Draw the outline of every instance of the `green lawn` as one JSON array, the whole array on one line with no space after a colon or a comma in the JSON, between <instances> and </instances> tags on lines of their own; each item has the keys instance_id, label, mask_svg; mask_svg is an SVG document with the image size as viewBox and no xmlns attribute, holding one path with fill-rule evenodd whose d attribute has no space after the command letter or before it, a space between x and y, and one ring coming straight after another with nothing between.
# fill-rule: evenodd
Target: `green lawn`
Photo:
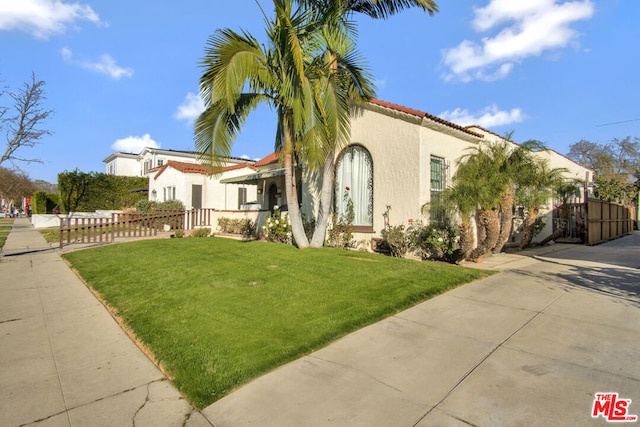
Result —
<instances>
[{"instance_id":1,"label":"green lawn","mask_svg":"<svg viewBox=\"0 0 640 427\"><path fill-rule=\"evenodd\" d=\"M12 228L13 219L7 218L0 218L0 250L3 247L7 237Z\"/></svg>"},{"instance_id":2,"label":"green lawn","mask_svg":"<svg viewBox=\"0 0 640 427\"><path fill-rule=\"evenodd\" d=\"M331 249L299 250L287 245L256 241L244 242L219 238L186 238L133 242L74 252L63 255L89 284L112 306L163 366L177 387L199 408L205 407L240 385L276 367L321 347L341 336L461 284L491 273L443 264L391 258L379 255Z\"/></svg>"}]
</instances>

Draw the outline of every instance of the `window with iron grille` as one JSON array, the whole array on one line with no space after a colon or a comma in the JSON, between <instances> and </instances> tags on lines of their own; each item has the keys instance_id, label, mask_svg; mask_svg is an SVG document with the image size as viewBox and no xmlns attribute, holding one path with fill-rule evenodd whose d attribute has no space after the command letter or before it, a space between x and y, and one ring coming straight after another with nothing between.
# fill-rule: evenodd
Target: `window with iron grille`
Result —
<instances>
[{"instance_id":1,"label":"window with iron grille","mask_svg":"<svg viewBox=\"0 0 640 427\"><path fill-rule=\"evenodd\" d=\"M443 190L447 187L448 169L448 165L443 158L432 156L430 159L430 207L429 211L430 215L430 221L444 222L447 218L447 212L441 202L443 202L442 198Z\"/></svg>"}]
</instances>

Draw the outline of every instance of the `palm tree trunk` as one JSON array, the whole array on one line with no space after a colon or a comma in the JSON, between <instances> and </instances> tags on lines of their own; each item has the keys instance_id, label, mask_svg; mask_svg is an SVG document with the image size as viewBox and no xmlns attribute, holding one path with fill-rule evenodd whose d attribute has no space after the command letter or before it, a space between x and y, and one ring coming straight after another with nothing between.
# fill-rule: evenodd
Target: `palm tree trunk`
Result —
<instances>
[{"instance_id":1,"label":"palm tree trunk","mask_svg":"<svg viewBox=\"0 0 640 427\"><path fill-rule=\"evenodd\" d=\"M322 185L321 189L319 209L315 227L310 246L315 248L323 246L330 216L333 189L334 185L334 171L333 171L335 159L334 153L330 152L326 157L323 169Z\"/></svg>"},{"instance_id":2,"label":"palm tree trunk","mask_svg":"<svg viewBox=\"0 0 640 427\"><path fill-rule=\"evenodd\" d=\"M495 246L498 239L500 223L497 209L492 209L488 210L482 209L478 212L478 224L479 228L484 229L485 239L479 243L479 245L471 252L470 257L472 259L476 259L484 257L490 254L493 247Z\"/></svg>"},{"instance_id":3,"label":"palm tree trunk","mask_svg":"<svg viewBox=\"0 0 640 427\"><path fill-rule=\"evenodd\" d=\"M293 143L288 121L285 117L283 126L284 130L284 142L283 146L284 150L285 187L286 198L288 207L289 217L291 224L291 228L293 239L298 248L305 248L309 246L308 238L305 233L299 203L297 192L297 185L294 171L293 158Z\"/></svg>"},{"instance_id":4,"label":"palm tree trunk","mask_svg":"<svg viewBox=\"0 0 640 427\"><path fill-rule=\"evenodd\" d=\"M462 223L459 227L460 232L459 245L460 249L463 254L463 259L468 259L470 254L473 249L473 230L471 225L468 221Z\"/></svg>"},{"instance_id":5,"label":"palm tree trunk","mask_svg":"<svg viewBox=\"0 0 640 427\"><path fill-rule=\"evenodd\" d=\"M558 206L560 214L560 220L558 225L553 233L545 238L540 242L540 246L544 246L551 241L555 241L563 235L568 226L569 218L569 212L565 204Z\"/></svg>"},{"instance_id":6,"label":"palm tree trunk","mask_svg":"<svg viewBox=\"0 0 640 427\"><path fill-rule=\"evenodd\" d=\"M522 239L519 246L519 249L523 249L529 246L533 240L534 234L534 227L539 214L539 208L535 208L528 211L525 218L524 231Z\"/></svg>"},{"instance_id":7,"label":"palm tree trunk","mask_svg":"<svg viewBox=\"0 0 640 427\"><path fill-rule=\"evenodd\" d=\"M511 233L513 214L513 203L514 199L513 195L513 191L509 186L503 193L501 198L500 219L500 233L496 244L492 251L493 253L497 253L501 252L508 241Z\"/></svg>"}]
</instances>

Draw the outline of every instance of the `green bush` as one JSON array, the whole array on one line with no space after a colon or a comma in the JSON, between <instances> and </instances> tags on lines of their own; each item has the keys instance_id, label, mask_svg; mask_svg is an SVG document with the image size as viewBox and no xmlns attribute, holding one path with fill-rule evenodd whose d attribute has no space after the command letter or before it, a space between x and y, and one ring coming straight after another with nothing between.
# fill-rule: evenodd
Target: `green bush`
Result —
<instances>
[{"instance_id":1,"label":"green bush","mask_svg":"<svg viewBox=\"0 0 640 427\"><path fill-rule=\"evenodd\" d=\"M53 209L59 204L58 199L58 194L54 193L50 193L43 191L36 191L33 195L31 200L32 214L43 214L52 213Z\"/></svg>"},{"instance_id":2,"label":"green bush","mask_svg":"<svg viewBox=\"0 0 640 427\"><path fill-rule=\"evenodd\" d=\"M162 202L158 202L147 200L140 200L135 203L135 208L137 213L149 213L153 211L168 211L166 210L175 211L184 211L185 209L184 205L181 201L177 200L168 201Z\"/></svg>"},{"instance_id":3,"label":"green bush","mask_svg":"<svg viewBox=\"0 0 640 427\"><path fill-rule=\"evenodd\" d=\"M255 224L252 220L248 218L240 219L232 219L230 218L222 217L218 219L218 230L223 233L238 234L247 237L254 235L256 230Z\"/></svg>"},{"instance_id":4,"label":"green bush","mask_svg":"<svg viewBox=\"0 0 640 427\"><path fill-rule=\"evenodd\" d=\"M411 238L406 234L404 225L392 226L388 225L381 233L382 239L378 245L379 251L386 252L395 257L402 257L409 251L411 244Z\"/></svg>"},{"instance_id":5,"label":"green bush","mask_svg":"<svg viewBox=\"0 0 640 427\"><path fill-rule=\"evenodd\" d=\"M209 228L200 228L191 233L191 237L197 237L195 238L205 237L209 237L211 234L211 229Z\"/></svg>"},{"instance_id":6,"label":"green bush","mask_svg":"<svg viewBox=\"0 0 640 427\"><path fill-rule=\"evenodd\" d=\"M282 216L278 206L275 206L272 215L266 219L265 223L262 227L264 235L268 241L290 244L292 243L292 238L291 227L289 221L288 213Z\"/></svg>"},{"instance_id":7,"label":"green bush","mask_svg":"<svg viewBox=\"0 0 640 427\"><path fill-rule=\"evenodd\" d=\"M458 246L457 241L459 234L458 229L449 224L431 223L425 226L420 221L410 225L407 231L411 247L423 259L437 260L441 261L452 262L454 253Z\"/></svg>"},{"instance_id":8,"label":"green bush","mask_svg":"<svg viewBox=\"0 0 640 427\"><path fill-rule=\"evenodd\" d=\"M184 236L184 230L182 229L177 229L174 234L175 238L183 238Z\"/></svg>"},{"instance_id":9,"label":"green bush","mask_svg":"<svg viewBox=\"0 0 640 427\"><path fill-rule=\"evenodd\" d=\"M353 203L349 195L348 191L345 191L343 197L346 203L346 213L340 216L334 211L332 214L331 223L331 227L328 232L328 238L327 242L328 246L346 249L354 247L355 243L353 240L353 223L355 216Z\"/></svg>"},{"instance_id":10,"label":"green bush","mask_svg":"<svg viewBox=\"0 0 640 427\"><path fill-rule=\"evenodd\" d=\"M88 212L100 209L121 209L133 206L138 200L147 198L148 181L147 177L134 177L110 175L104 173L92 172L86 173L76 169L72 171L66 171L58 174L59 205L63 213L72 212Z\"/></svg>"}]
</instances>

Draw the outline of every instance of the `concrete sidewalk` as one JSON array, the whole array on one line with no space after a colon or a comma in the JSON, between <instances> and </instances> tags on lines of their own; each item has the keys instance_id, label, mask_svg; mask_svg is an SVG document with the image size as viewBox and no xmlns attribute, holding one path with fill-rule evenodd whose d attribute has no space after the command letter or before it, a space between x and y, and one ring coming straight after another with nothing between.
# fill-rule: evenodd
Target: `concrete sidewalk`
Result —
<instances>
[{"instance_id":1,"label":"concrete sidewalk","mask_svg":"<svg viewBox=\"0 0 640 427\"><path fill-rule=\"evenodd\" d=\"M640 233L594 247L557 245L515 254L505 254L488 258L481 266L504 270L501 274L463 286L349 335L327 347L280 368L248 384L205 409L203 413L215 426L546 426L607 425L603 417L591 418L595 392L617 392L621 398L633 400L627 415L640 415Z\"/></svg>"},{"instance_id":2,"label":"concrete sidewalk","mask_svg":"<svg viewBox=\"0 0 640 427\"><path fill-rule=\"evenodd\" d=\"M32 228L28 219L16 219L2 251L0 262L0 426L38 425L42 426L211 426L204 417L194 409L121 329L117 323L60 258L57 249L51 249L40 233Z\"/></svg>"}]
</instances>

